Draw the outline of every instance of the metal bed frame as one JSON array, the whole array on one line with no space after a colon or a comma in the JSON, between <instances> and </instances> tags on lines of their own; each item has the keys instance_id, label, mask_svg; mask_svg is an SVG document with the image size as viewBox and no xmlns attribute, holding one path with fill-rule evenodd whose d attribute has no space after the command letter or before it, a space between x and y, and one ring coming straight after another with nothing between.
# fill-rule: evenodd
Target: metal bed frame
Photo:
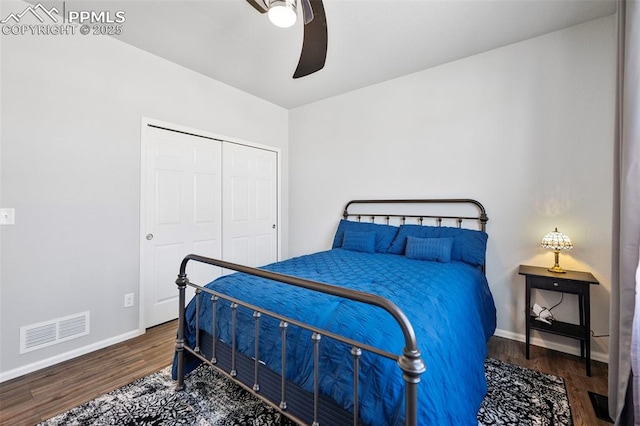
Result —
<instances>
[{"instance_id":1,"label":"metal bed frame","mask_svg":"<svg viewBox=\"0 0 640 426\"><path fill-rule=\"evenodd\" d=\"M359 359L363 350L397 361L405 383L405 425L417 426L417 386L425 367L417 344L413 327L401 309L389 300L376 295L206 257L190 254L183 259L176 282L179 293L179 321L175 349L177 356L177 390L184 390L185 356L187 352L220 371L257 396L264 400L294 421L319 426L320 420L329 425L359 424L358 401L358 373ZM405 344L402 354L393 354L366 344L242 301L190 282L186 273L187 264L192 261L219 267L375 306L385 310L395 319L403 333ZM483 205L473 199L423 199L417 200L403 199L399 200L352 200L346 204L343 214L344 219L355 218L359 221L366 217L372 222L381 217L387 225L393 219L405 224L408 218L422 225L425 219L434 219L438 227L442 225L442 220L453 220L459 228L464 220L478 221L480 230L485 231L488 218ZM286 380L285 374L279 375L259 362L259 320L264 315L278 319L282 342L281 371L286 372L286 340L287 330L290 324L312 332L314 368L314 391L312 395ZM348 413L329 398L319 394L318 388L319 378L319 344L322 337L331 338L350 346L353 359L354 383L353 387L354 399L353 413ZM476 206L478 212L477 216L405 214L349 213L350 206L375 205L391 205L464 204ZM255 324L254 345L254 356L250 357L236 351L236 319L239 306L252 311ZM195 288L196 328L196 347L189 347L185 341L186 286ZM217 338L217 303L224 299L230 304L232 339L230 345ZM213 336L199 329L199 311L203 295L210 297L213 304Z\"/></svg>"}]
</instances>

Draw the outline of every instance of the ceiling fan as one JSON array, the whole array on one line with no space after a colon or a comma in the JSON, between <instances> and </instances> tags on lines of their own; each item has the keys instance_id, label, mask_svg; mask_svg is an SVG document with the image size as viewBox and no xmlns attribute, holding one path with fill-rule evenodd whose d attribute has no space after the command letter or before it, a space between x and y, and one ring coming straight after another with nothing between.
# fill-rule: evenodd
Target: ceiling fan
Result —
<instances>
[{"instance_id":1,"label":"ceiling fan","mask_svg":"<svg viewBox=\"0 0 640 426\"><path fill-rule=\"evenodd\" d=\"M302 7L304 26L303 44L298 65L292 77L295 79L309 75L318 71L324 67L327 51L327 28L326 17L322 0L299 0ZM297 15L297 0L245 0L261 13L268 13L270 20L276 25L283 27L291 26L295 23Z\"/></svg>"}]
</instances>

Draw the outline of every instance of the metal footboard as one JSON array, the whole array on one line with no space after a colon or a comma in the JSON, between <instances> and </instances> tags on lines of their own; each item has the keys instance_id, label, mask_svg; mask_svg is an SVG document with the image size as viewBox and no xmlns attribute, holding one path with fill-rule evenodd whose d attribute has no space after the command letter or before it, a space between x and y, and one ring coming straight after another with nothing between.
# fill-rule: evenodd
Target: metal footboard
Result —
<instances>
[{"instance_id":1,"label":"metal footboard","mask_svg":"<svg viewBox=\"0 0 640 426\"><path fill-rule=\"evenodd\" d=\"M358 424L358 387L359 361L363 351L368 351L396 361L402 373L405 384L405 425L417 426L417 393L420 376L426 369L417 346L415 334L411 324L405 315L395 304L384 298L371 294L273 272L191 254L185 257L181 264L177 282L179 293L179 323L175 348L177 355L177 390L184 390L184 372L186 351L210 365L217 365L217 312L216 305L221 299L230 302L232 337L231 367L228 374L233 377L238 375L236 357L236 320L237 308L241 306L252 311L255 323L253 377L253 391L260 396L259 323L262 315L278 319L282 340L281 373L281 389L280 402L270 401L284 413L287 414L286 349L286 337L289 324L311 332L313 344L314 373L313 418L312 426L320 425L319 411L320 397L318 389L319 379L318 353L321 337L328 337L344 343L352 348L354 379L354 401L353 424ZM189 282L186 272L186 267L189 261L198 262L220 267L347 299L380 307L392 315L400 327L405 338L405 346L401 355L390 353L363 343L317 327L281 315ZM213 304L213 326L212 356L209 360L200 352L200 336L199 313L202 297L210 297ZM194 287L196 291L196 343L193 349L185 343L185 294L187 286Z\"/></svg>"}]
</instances>

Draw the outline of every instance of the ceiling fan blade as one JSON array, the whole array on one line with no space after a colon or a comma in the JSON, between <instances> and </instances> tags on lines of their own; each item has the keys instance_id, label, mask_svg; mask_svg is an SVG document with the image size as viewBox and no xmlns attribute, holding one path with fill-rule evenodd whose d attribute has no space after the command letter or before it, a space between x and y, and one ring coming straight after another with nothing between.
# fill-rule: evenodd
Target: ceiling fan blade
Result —
<instances>
[{"instance_id":1,"label":"ceiling fan blade","mask_svg":"<svg viewBox=\"0 0 640 426\"><path fill-rule=\"evenodd\" d=\"M268 9L268 6L261 0L246 0L251 6L259 12L262 13L267 13Z\"/></svg>"},{"instance_id":2,"label":"ceiling fan blade","mask_svg":"<svg viewBox=\"0 0 640 426\"><path fill-rule=\"evenodd\" d=\"M304 24L306 25L314 19L314 15L313 10L310 3L310 0L300 0L301 6L302 4L303 14Z\"/></svg>"},{"instance_id":3,"label":"ceiling fan blade","mask_svg":"<svg viewBox=\"0 0 640 426\"><path fill-rule=\"evenodd\" d=\"M328 41L326 16L322 0L308 0L311 7L313 16L304 26L304 33L303 44L299 62L297 67L293 76L294 79L306 76L318 71L324 67L326 58ZM303 8L303 13L306 13L305 3L307 0L302 0ZM305 22L307 22L307 15L305 15Z\"/></svg>"}]
</instances>

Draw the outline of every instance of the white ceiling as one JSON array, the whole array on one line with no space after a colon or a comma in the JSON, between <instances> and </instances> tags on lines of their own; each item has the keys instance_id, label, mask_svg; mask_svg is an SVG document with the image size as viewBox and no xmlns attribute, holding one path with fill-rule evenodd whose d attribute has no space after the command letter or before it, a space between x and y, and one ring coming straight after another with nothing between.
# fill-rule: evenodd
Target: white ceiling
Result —
<instances>
[{"instance_id":1,"label":"white ceiling","mask_svg":"<svg viewBox=\"0 0 640 426\"><path fill-rule=\"evenodd\" d=\"M615 13L616 0L324 0L328 30L328 51L325 68L315 74L295 80L291 78L297 64L302 43L303 26L300 18L293 28L281 29L271 24L266 16L259 13L243 0L202 0L192 1L166 0L126 1L73 1L74 10L85 4L87 9L125 10L126 18L120 40L283 107L291 108L418 71Z\"/></svg>"}]
</instances>

